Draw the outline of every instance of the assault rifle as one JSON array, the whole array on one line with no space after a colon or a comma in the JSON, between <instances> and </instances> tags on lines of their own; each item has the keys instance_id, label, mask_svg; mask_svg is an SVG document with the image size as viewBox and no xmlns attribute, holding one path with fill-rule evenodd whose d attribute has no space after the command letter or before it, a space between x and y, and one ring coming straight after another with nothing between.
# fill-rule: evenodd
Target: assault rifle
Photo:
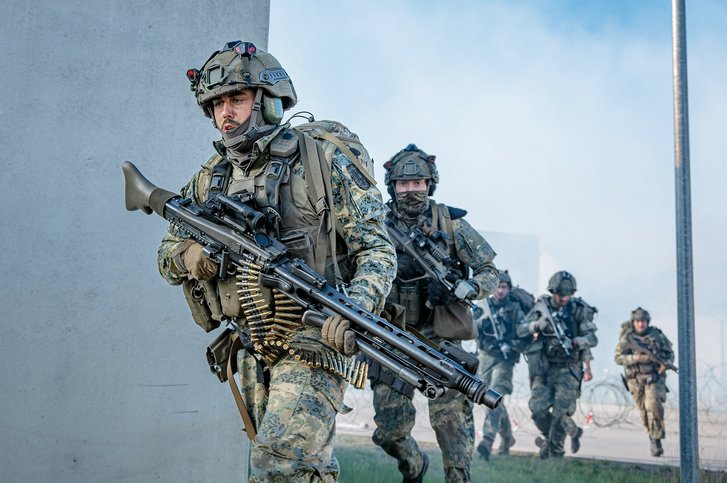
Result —
<instances>
[{"instance_id":1,"label":"assault rifle","mask_svg":"<svg viewBox=\"0 0 727 483\"><path fill-rule=\"evenodd\" d=\"M462 285L457 287L453 281L461 278L454 266L451 257L443 250L416 224L411 227L408 233L404 233L388 216L386 222L389 234L396 247L414 259L424 271L425 275L441 283L460 300L468 304L472 311L474 319L480 318L483 312L481 307L466 298L467 294L466 286ZM441 232L439 236L447 236Z\"/></svg>"},{"instance_id":2,"label":"assault rifle","mask_svg":"<svg viewBox=\"0 0 727 483\"><path fill-rule=\"evenodd\" d=\"M505 360L509 360L512 349L505 339L505 331L501 324L502 324L499 313L493 313L486 298L481 305L478 304L482 311L482 318L480 319L482 335L492 335L495 339L501 353L502 353ZM492 334L485 333L485 325L486 321L489 321L492 328Z\"/></svg>"},{"instance_id":3,"label":"assault rifle","mask_svg":"<svg viewBox=\"0 0 727 483\"><path fill-rule=\"evenodd\" d=\"M197 205L191 200L156 186L146 179L133 164L127 161L122 166L125 177L125 202L127 211L141 210L147 214L157 213L204 247L204 253L220 265L220 275L224 276L231 268L251 262L261 267L259 281L261 285L279 290L304 309L303 323L320 327L327 317L338 314L351 322L360 351L389 369L399 378L412 385L430 399L442 396L447 388L458 391L477 404L484 404L493 410L500 404L502 396L477 377L467 371L460 362L456 346L450 345L438 350L361 307L345 294L340 292L300 259L292 258L284 245L267 234L268 222L266 215L256 210L239 195L217 195L211 204Z\"/></svg>"},{"instance_id":4,"label":"assault rifle","mask_svg":"<svg viewBox=\"0 0 727 483\"><path fill-rule=\"evenodd\" d=\"M674 372L678 372L678 368L673 364L663 360L650 350L634 340L629 338L627 338L625 342L622 343L622 347L630 349L640 354L643 354L648 356L651 362L659 365L665 369L659 372L663 372L667 370L673 370Z\"/></svg>"},{"instance_id":5,"label":"assault rifle","mask_svg":"<svg viewBox=\"0 0 727 483\"><path fill-rule=\"evenodd\" d=\"M534 305L532 310L538 312L538 317L534 320L538 321L543 319L547 320L552 330L552 334L544 334L555 338L558 344L564 352L566 358L571 357L573 348L572 341L567 335L560 320L555 320L546 304L543 300L538 300Z\"/></svg>"}]
</instances>

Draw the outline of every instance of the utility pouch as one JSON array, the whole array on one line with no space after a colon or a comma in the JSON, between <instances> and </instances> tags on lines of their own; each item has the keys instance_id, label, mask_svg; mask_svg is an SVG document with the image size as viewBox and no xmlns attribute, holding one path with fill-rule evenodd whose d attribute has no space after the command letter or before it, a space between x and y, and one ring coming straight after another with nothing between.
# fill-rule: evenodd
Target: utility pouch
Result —
<instances>
[{"instance_id":1,"label":"utility pouch","mask_svg":"<svg viewBox=\"0 0 727 483\"><path fill-rule=\"evenodd\" d=\"M182 282L183 293L192 314L194 321L207 332L209 332L219 327L222 318L222 314L217 301L213 283L191 279L187 279Z\"/></svg>"},{"instance_id":2,"label":"utility pouch","mask_svg":"<svg viewBox=\"0 0 727 483\"><path fill-rule=\"evenodd\" d=\"M403 284L398 287L399 300L399 304L404 308L405 320L408 325L416 327L420 326L423 321L420 320L421 314L420 308L421 300L421 296L418 283L413 283L411 284Z\"/></svg>"},{"instance_id":3,"label":"utility pouch","mask_svg":"<svg viewBox=\"0 0 727 483\"><path fill-rule=\"evenodd\" d=\"M381 317L397 327L402 330L406 330L406 308L401 305L391 302L386 302L384 309L381 314Z\"/></svg>"},{"instance_id":4,"label":"utility pouch","mask_svg":"<svg viewBox=\"0 0 727 483\"><path fill-rule=\"evenodd\" d=\"M235 332L233 329L227 328L217 337L211 342L206 351L206 356L211 372L223 383L228 380L228 365L232 363L231 374L237 373L237 365L236 358L230 358L230 353L232 349L232 345L233 341L231 337Z\"/></svg>"},{"instance_id":5,"label":"utility pouch","mask_svg":"<svg viewBox=\"0 0 727 483\"><path fill-rule=\"evenodd\" d=\"M434 313L433 326L435 334L441 338L453 340L469 340L477 338L477 331L470 307L462 301L457 301L455 303L434 307Z\"/></svg>"}]
</instances>

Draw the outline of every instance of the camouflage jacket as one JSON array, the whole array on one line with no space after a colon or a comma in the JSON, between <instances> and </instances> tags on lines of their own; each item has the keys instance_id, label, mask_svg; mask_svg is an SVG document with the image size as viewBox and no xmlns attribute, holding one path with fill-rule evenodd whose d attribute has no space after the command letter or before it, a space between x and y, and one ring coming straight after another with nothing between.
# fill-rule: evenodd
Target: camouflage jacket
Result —
<instances>
[{"instance_id":1,"label":"camouflage jacket","mask_svg":"<svg viewBox=\"0 0 727 483\"><path fill-rule=\"evenodd\" d=\"M554 301L552 295L544 295L537 299L544 301L554 319L559 319L564 323L566 336L570 339L575 347L569 360L580 362L593 359L589 349L596 346L598 342L596 334L597 328L593 320L598 309L591 306L578 297L572 297L565 306L559 307ZM558 348L556 338L548 335L549 329L546 334L538 334L526 351L529 354L541 354L552 363L558 363L569 362ZM517 328L518 337L527 337L534 334L531 330L531 323L537 319L537 310L531 310L524 318L522 323Z\"/></svg>"},{"instance_id":2,"label":"camouflage jacket","mask_svg":"<svg viewBox=\"0 0 727 483\"><path fill-rule=\"evenodd\" d=\"M345 245L345 252L339 254L347 257L355 271L350 278L348 295L366 309L378 313L383 309L384 302L396 273L396 257L384 223L385 208L379 189L351 177L357 170L350 168L354 164L337 149L332 157L331 170L331 186L337 232ZM172 285L180 284L185 276L174 261L174 252L186 238L171 225L160 245L158 252L158 267L163 278ZM318 219L315 200L311 200L312 195L300 155L290 163L290 183L293 202L298 209L312 219ZM252 146L253 160L245 170L233 166L232 181L249 177L254 170L267 166L270 157L269 144L282 130L290 126L285 125L260 139ZM202 202L206 192L205 180L211 167L222 158L217 155L206 163L181 190L181 196L190 197L197 203Z\"/></svg>"},{"instance_id":3,"label":"camouflage jacket","mask_svg":"<svg viewBox=\"0 0 727 483\"><path fill-rule=\"evenodd\" d=\"M629 342L634 343L644 348L663 361L669 363L673 363L675 358L671 343L661 330L650 325L643 335L638 335L633 329L633 325L631 321L627 321L623 323L619 340L615 350L615 362L625 367L627 377L635 377L639 374L650 375L658 372L658 368L659 364L655 362L638 362L634 360L634 355L638 352L633 349L625 346Z\"/></svg>"}]
</instances>

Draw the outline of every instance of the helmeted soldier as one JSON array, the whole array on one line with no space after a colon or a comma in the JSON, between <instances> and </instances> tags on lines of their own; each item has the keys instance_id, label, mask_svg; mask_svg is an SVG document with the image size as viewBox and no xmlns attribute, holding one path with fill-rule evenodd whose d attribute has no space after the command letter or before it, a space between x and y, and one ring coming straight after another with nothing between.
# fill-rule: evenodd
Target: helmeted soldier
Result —
<instances>
[{"instance_id":1,"label":"helmeted soldier","mask_svg":"<svg viewBox=\"0 0 727 483\"><path fill-rule=\"evenodd\" d=\"M415 259L397 246L398 266L397 277L387 300L387 310L392 321L408 329L414 329L437 343L444 338L458 344L465 333L469 339L476 336L471 310L466 301L483 298L495 289L499 273L492 262L495 253L484 239L464 219L465 211L437 203L431 198L439 181L435 159L411 143L384 164L387 189L391 197L387 222L408 234L413 227L418 227L452 265L448 284L429 278ZM429 463L411 434L415 421L415 410L411 400L413 388L383 369L372 367L369 373L374 394L375 422L377 426L372 440L398 461L398 467L405 481L421 481ZM474 441L474 424L471 403L456 391L446 391L445 396L429 401L429 417L443 455L446 481L469 481Z\"/></svg>"},{"instance_id":2,"label":"helmeted soldier","mask_svg":"<svg viewBox=\"0 0 727 483\"><path fill-rule=\"evenodd\" d=\"M666 400L667 391L666 380L666 370L675 361L671 343L661 330L650 325L651 318L649 312L640 307L632 311L630 320L623 323L619 340L615 352L615 363L624 366L626 384L641 414L642 421L651 441L651 455L657 457L664 455L661 440L665 438L664 410L663 406Z\"/></svg>"},{"instance_id":3,"label":"helmeted soldier","mask_svg":"<svg viewBox=\"0 0 727 483\"><path fill-rule=\"evenodd\" d=\"M519 361L522 342L517 336L517 328L524 316L521 304L512 294L512 281L508 271L500 271L498 287L493 294L483 301L479 305L487 304L482 317L478 322L479 374L490 387L502 395L511 394L513 389L512 379L514 366ZM508 413L504 404L500 404L497 408L486 412L482 433L482 439L476 448L481 458L489 460L495 438L499 434L501 439L500 454L509 454L510 447L515 443Z\"/></svg>"},{"instance_id":4,"label":"helmeted soldier","mask_svg":"<svg viewBox=\"0 0 727 483\"><path fill-rule=\"evenodd\" d=\"M583 376L583 363L588 357L588 350L597 344L595 317L597 310L579 298L572 295L577 291L576 279L568 271L559 271L550 278L548 285L549 295L540 296L517 330L520 337L533 336L533 341L525 352L528 359L531 393L529 404L532 419L542 435L536 439L541 458L564 456L564 441L567 434L580 445L579 439L583 430L577 427L570 416L574 414Z\"/></svg>"},{"instance_id":5,"label":"helmeted soldier","mask_svg":"<svg viewBox=\"0 0 727 483\"><path fill-rule=\"evenodd\" d=\"M395 254L384 225L385 207L379 192L340 149L325 153L321 145L299 130L281 122L284 112L296 105L297 97L288 74L271 54L258 50L251 42L234 41L212 54L201 69L189 69L187 75L200 108L220 132L223 139L214 143L217 152L180 192L200 205L218 194L242 193L276 225L270 234L286 245L292 256L300 258L339 287L347 287L348 295L367 310L380 313L396 271ZM301 309L278 290L264 287L258 282L259 268L252 265L220 279L217 264L205 256L203 248L171 225L158 250L159 273L169 282L205 294L206 304L216 320L232 319L250 335L251 345L238 353L237 362L244 397L252 422L247 435L253 437L250 461L250 481L337 481L340 467L333 453L336 414L343 406L343 395L347 382L333 366L346 367L355 348L354 333L348 329L348 321L332 316L321 329L301 324ZM199 323L211 331L215 325ZM321 366L320 360L336 362Z\"/></svg>"}]
</instances>

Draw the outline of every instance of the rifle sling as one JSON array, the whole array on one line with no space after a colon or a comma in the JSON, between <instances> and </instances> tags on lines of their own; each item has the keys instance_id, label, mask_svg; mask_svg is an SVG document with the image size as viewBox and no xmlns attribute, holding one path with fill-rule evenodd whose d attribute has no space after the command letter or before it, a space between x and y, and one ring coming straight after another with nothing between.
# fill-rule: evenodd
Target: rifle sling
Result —
<instances>
[{"instance_id":1,"label":"rifle sling","mask_svg":"<svg viewBox=\"0 0 727 483\"><path fill-rule=\"evenodd\" d=\"M233 397L235 401L244 424L245 431L251 442L256 438L256 429L245 404L235 380L233 369L233 361L236 361L236 357L238 352L244 348L237 332L233 332L230 336L231 344L227 366L227 377Z\"/></svg>"}]
</instances>

